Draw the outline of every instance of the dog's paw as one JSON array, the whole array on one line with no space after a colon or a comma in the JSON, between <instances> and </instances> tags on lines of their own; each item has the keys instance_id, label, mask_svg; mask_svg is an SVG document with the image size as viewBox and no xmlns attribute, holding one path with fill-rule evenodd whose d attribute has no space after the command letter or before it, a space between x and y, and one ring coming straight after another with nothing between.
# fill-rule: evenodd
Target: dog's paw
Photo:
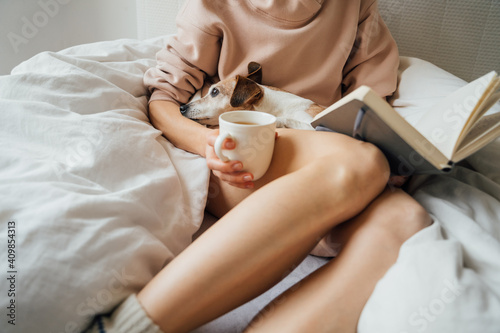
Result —
<instances>
[{"instance_id":1,"label":"dog's paw","mask_svg":"<svg viewBox=\"0 0 500 333\"><path fill-rule=\"evenodd\" d=\"M400 188L401 187L408 181L409 177L410 176L405 176L391 175L389 179L388 184L389 186L396 187Z\"/></svg>"},{"instance_id":2,"label":"dog's paw","mask_svg":"<svg viewBox=\"0 0 500 333\"><path fill-rule=\"evenodd\" d=\"M310 124L300 121L294 120L296 119L284 118L277 118L276 127L281 128L304 129L302 130L313 130L313 128Z\"/></svg>"}]
</instances>

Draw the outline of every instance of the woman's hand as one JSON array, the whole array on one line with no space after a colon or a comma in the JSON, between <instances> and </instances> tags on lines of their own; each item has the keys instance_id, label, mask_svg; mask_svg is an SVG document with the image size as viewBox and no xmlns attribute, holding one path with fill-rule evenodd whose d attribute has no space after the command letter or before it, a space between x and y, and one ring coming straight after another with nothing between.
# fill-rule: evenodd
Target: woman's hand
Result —
<instances>
[{"instance_id":1,"label":"woman's hand","mask_svg":"<svg viewBox=\"0 0 500 333\"><path fill-rule=\"evenodd\" d=\"M251 173L242 171L244 165L239 161L232 161L224 162L217 157L214 148L214 144L220 130L212 130L207 136L207 142L205 152L206 161L208 166L212 171L215 176L228 183L239 188L254 188L253 177ZM234 149L236 145L234 141L230 139L226 139L223 144L223 148L227 150Z\"/></svg>"}]
</instances>

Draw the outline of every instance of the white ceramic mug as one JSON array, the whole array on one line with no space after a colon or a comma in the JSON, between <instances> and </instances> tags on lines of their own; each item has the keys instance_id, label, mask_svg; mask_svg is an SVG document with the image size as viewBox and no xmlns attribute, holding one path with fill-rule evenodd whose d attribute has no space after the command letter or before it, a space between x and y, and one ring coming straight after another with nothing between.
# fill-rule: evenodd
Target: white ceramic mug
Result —
<instances>
[{"instance_id":1,"label":"white ceramic mug","mask_svg":"<svg viewBox=\"0 0 500 333\"><path fill-rule=\"evenodd\" d=\"M214 146L216 154L222 161L237 160L242 162L243 166L243 170L253 174L255 180L261 178L265 173L270 165L274 149L276 122L276 117L270 114L256 111L233 111L224 113L219 116L219 134ZM236 143L235 149L225 150L222 146L225 139L230 138Z\"/></svg>"}]
</instances>

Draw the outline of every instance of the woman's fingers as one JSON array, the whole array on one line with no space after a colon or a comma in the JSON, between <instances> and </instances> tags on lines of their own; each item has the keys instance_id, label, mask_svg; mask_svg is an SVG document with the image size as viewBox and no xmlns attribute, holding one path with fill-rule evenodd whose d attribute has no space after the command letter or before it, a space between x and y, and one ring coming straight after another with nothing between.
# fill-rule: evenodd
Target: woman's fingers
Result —
<instances>
[{"instance_id":1,"label":"woman's fingers","mask_svg":"<svg viewBox=\"0 0 500 333\"><path fill-rule=\"evenodd\" d=\"M239 161L232 161L224 162L218 158L213 149L207 148L206 155L206 161L209 168L214 171L218 171L226 173L231 173L243 170L243 164Z\"/></svg>"},{"instance_id":2,"label":"woman's fingers","mask_svg":"<svg viewBox=\"0 0 500 333\"><path fill-rule=\"evenodd\" d=\"M253 174L246 172L242 172L243 164L239 161L232 161L224 162L218 158L213 147L218 134L218 130L215 130L207 136L206 159L207 166L212 170L213 174L222 180L234 186L241 188L253 188ZM224 149L229 150L234 149L236 145L234 141L230 139L226 139L223 144Z\"/></svg>"},{"instance_id":3,"label":"woman's fingers","mask_svg":"<svg viewBox=\"0 0 500 333\"><path fill-rule=\"evenodd\" d=\"M252 174L247 172L242 172L224 173L219 171L213 170L213 174L217 177L233 186L235 186L241 188L252 188L254 187L253 178Z\"/></svg>"}]
</instances>

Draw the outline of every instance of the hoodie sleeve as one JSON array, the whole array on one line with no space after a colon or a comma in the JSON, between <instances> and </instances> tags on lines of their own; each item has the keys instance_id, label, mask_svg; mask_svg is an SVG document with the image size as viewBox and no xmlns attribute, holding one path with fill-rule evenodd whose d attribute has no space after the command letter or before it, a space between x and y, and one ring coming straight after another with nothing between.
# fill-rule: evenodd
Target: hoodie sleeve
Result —
<instances>
[{"instance_id":1,"label":"hoodie sleeve","mask_svg":"<svg viewBox=\"0 0 500 333\"><path fill-rule=\"evenodd\" d=\"M379 13L377 6L377 1L362 1L361 13L356 38L348 60L343 70L343 95L350 93L361 85L365 85L369 86L382 96L385 97L392 95L397 86L397 71L399 64L399 55L396 43L393 38Z\"/></svg>"},{"instance_id":2,"label":"hoodie sleeve","mask_svg":"<svg viewBox=\"0 0 500 333\"><path fill-rule=\"evenodd\" d=\"M221 37L214 23L216 16L205 7L203 1L187 1L176 20L178 30L177 35L168 38L166 46L156 54L157 66L148 70L144 76L144 83L151 93L150 102L156 100L168 100L180 104L186 103L193 94L202 87L206 77L212 77L216 75L221 44L220 41Z\"/></svg>"}]
</instances>

